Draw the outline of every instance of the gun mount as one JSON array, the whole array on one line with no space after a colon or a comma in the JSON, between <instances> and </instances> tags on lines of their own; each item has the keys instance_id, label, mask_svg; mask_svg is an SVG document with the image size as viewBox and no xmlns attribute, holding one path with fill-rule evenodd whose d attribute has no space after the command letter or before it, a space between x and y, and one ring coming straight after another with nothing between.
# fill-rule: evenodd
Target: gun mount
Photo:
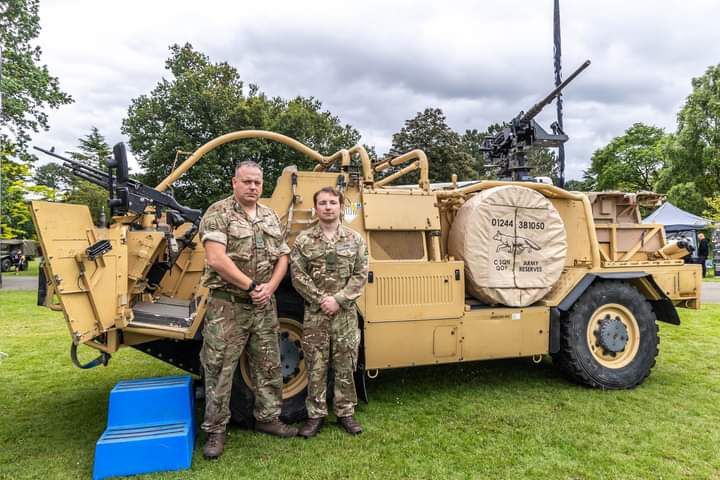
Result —
<instances>
[{"instance_id":1,"label":"gun mount","mask_svg":"<svg viewBox=\"0 0 720 480\"><path fill-rule=\"evenodd\" d=\"M486 137L483 141L482 148L490 166L498 168L497 177L502 180L525 181L531 180L529 172L531 168L527 164L527 155L530 148L535 146L555 148L567 141L569 137L563 132L556 121L551 125L552 133L548 133L533 119L563 91L562 90L586 68L590 65L591 61L587 60L565 80L540 101L534 105L526 112L522 111L497 133Z\"/></svg>"}]
</instances>

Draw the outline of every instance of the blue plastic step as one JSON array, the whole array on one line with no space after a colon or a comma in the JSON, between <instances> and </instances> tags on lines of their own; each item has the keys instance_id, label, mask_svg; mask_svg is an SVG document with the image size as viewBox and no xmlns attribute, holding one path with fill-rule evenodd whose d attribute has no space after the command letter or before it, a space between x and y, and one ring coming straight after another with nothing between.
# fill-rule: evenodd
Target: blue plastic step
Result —
<instances>
[{"instance_id":1,"label":"blue plastic step","mask_svg":"<svg viewBox=\"0 0 720 480\"><path fill-rule=\"evenodd\" d=\"M120 428L109 428L102 435L96 445L93 479L98 480L113 476L121 476L155 472L180 470L190 468L192 461L194 439L189 430L189 426L185 422L155 426Z\"/></svg>"},{"instance_id":2,"label":"blue plastic step","mask_svg":"<svg viewBox=\"0 0 720 480\"><path fill-rule=\"evenodd\" d=\"M119 476L189 468L191 464L195 438L194 411L194 397L191 376L176 376L124 381L118 383L110 393L107 428L96 444L93 479L98 480L111 476Z\"/></svg>"},{"instance_id":3,"label":"blue plastic step","mask_svg":"<svg viewBox=\"0 0 720 480\"><path fill-rule=\"evenodd\" d=\"M110 393L108 416L108 427L179 422L186 421L193 417L194 399L192 384L192 378L188 376L174 376L122 381L115 386Z\"/></svg>"}]
</instances>

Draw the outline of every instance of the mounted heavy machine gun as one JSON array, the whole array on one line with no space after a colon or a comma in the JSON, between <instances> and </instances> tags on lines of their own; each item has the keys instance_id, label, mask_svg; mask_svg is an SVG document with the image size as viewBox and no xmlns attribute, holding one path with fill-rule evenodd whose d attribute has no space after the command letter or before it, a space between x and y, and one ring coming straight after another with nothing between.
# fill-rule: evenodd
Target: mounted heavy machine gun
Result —
<instances>
[{"instance_id":1,"label":"mounted heavy machine gun","mask_svg":"<svg viewBox=\"0 0 720 480\"><path fill-rule=\"evenodd\" d=\"M76 176L108 190L110 195L109 206L112 215L143 214L148 206L152 206L156 209L156 213L163 211L169 213L168 222L174 226L187 222L198 224L203 211L182 206L169 194L155 189L135 180L129 178L125 145L121 142L115 145L113 149L113 157L106 162L109 168L107 172L57 154L53 151L35 147L35 149L63 161L66 167Z\"/></svg>"},{"instance_id":2,"label":"mounted heavy machine gun","mask_svg":"<svg viewBox=\"0 0 720 480\"><path fill-rule=\"evenodd\" d=\"M527 163L527 157L529 149L534 146L554 148L566 142L569 138L560 128L556 121L551 126L552 134L544 130L534 119L544 107L551 103L571 81L575 79L591 63L588 59L564 81L544 98L533 106L526 112L521 112L507 124L496 134L487 136L483 141L481 149L484 151L490 167L498 169L497 176L499 180L532 181L529 172L531 168Z\"/></svg>"},{"instance_id":3,"label":"mounted heavy machine gun","mask_svg":"<svg viewBox=\"0 0 720 480\"><path fill-rule=\"evenodd\" d=\"M75 176L107 189L109 193L109 207L112 218L124 217L129 222L144 215L148 208L154 212L153 216L156 230L164 232L167 255L154 263L147 274L147 288L151 291L155 290L185 248L191 246L202 216L202 211L180 205L171 194L157 190L129 177L127 155L125 146L122 142L114 145L112 158L105 160L109 170L104 171L81 162L64 157L51 150L33 147L37 150L61 160L64 166ZM103 255L110 249L108 240L99 240L87 249L86 255L93 259ZM174 230L186 223L190 224L181 236L175 237ZM163 228L159 225L161 217L168 227Z\"/></svg>"}]
</instances>

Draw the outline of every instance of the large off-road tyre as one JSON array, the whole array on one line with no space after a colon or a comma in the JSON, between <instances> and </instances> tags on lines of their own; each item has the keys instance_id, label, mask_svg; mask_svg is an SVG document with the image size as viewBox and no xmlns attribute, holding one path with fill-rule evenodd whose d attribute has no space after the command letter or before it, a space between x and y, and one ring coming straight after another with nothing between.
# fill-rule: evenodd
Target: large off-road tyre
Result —
<instances>
[{"instance_id":1,"label":"large off-road tyre","mask_svg":"<svg viewBox=\"0 0 720 480\"><path fill-rule=\"evenodd\" d=\"M630 284L617 281L600 281L589 287L577 301L561 324L561 349L553 358L573 381L596 388L611 389L626 389L635 387L646 379L655 363L659 341L656 318L650 304L640 292Z\"/></svg>"},{"instance_id":2,"label":"large off-road tyre","mask_svg":"<svg viewBox=\"0 0 720 480\"><path fill-rule=\"evenodd\" d=\"M2 259L0 266L0 271L4 272L9 271L12 265L12 261L8 258L4 258L6 259Z\"/></svg>"},{"instance_id":3,"label":"large off-road tyre","mask_svg":"<svg viewBox=\"0 0 720 480\"><path fill-rule=\"evenodd\" d=\"M280 325L279 341L283 382L281 419L287 423L291 423L301 421L307 418L305 403L307 395L307 371L301 344L304 307L302 300L292 288L287 277L276 294L278 318ZM230 408L233 421L248 428L253 428L255 420L253 415L254 399L247 356L244 352L235 371L231 397Z\"/></svg>"}]
</instances>

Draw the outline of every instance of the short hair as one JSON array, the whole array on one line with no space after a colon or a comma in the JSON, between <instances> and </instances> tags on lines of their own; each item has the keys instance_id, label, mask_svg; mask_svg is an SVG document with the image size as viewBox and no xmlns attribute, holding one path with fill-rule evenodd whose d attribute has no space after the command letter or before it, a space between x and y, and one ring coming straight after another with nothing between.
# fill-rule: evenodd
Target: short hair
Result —
<instances>
[{"instance_id":1,"label":"short hair","mask_svg":"<svg viewBox=\"0 0 720 480\"><path fill-rule=\"evenodd\" d=\"M317 197L322 193L327 193L339 198L338 199L341 206L344 202L344 197L342 193L337 189L331 186L326 186L315 192L313 196L313 203L316 207L317 203Z\"/></svg>"},{"instance_id":2,"label":"short hair","mask_svg":"<svg viewBox=\"0 0 720 480\"><path fill-rule=\"evenodd\" d=\"M249 167L258 169L262 174L263 172L263 168L256 162L252 160L244 160L237 162L235 168L235 175L237 175L238 170L243 167Z\"/></svg>"}]
</instances>

